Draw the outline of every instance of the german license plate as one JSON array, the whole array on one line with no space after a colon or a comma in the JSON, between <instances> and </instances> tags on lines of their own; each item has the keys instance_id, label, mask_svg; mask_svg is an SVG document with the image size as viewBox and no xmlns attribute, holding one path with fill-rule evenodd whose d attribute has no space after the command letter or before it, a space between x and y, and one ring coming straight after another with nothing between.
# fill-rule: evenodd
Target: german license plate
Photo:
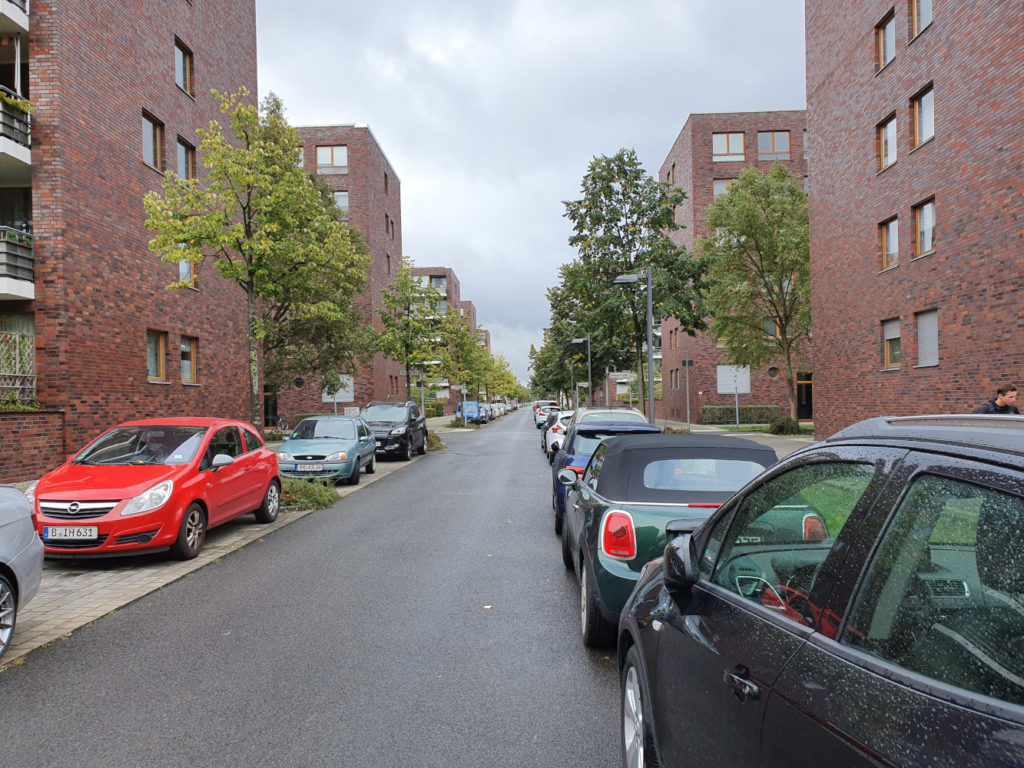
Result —
<instances>
[{"instance_id":1,"label":"german license plate","mask_svg":"<svg viewBox=\"0 0 1024 768\"><path fill-rule=\"evenodd\" d=\"M98 526L44 526L43 531L43 540L67 539L88 540L94 540L98 538Z\"/></svg>"},{"instance_id":2,"label":"german license plate","mask_svg":"<svg viewBox=\"0 0 1024 768\"><path fill-rule=\"evenodd\" d=\"M302 472L316 472L323 471L324 467L323 464L296 464L296 470Z\"/></svg>"}]
</instances>

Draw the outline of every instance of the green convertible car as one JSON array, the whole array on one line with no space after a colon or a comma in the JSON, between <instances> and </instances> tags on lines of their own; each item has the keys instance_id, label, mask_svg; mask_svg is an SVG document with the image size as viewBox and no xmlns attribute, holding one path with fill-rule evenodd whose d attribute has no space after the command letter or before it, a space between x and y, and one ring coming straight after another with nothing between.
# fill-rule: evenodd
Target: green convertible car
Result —
<instances>
[{"instance_id":1,"label":"green convertible car","mask_svg":"<svg viewBox=\"0 0 1024 768\"><path fill-rule=\"evenodd\" d=\"M580 581L580 616L583 643L590 648L613 644L620 612L647 562L660 556L671 537L694 530L735 492L778 460L774 450L749 440L725 435L668 434L638 434L609 437L597 447L581 479L573 470L560 470L557 480L567 487L566 510L561 551L566 568L574 569ZM824 538L828 535L821 517L808 509L779 520L779 530L764 532L769 538L794 536Z\"/></svg>"}]
</instances>

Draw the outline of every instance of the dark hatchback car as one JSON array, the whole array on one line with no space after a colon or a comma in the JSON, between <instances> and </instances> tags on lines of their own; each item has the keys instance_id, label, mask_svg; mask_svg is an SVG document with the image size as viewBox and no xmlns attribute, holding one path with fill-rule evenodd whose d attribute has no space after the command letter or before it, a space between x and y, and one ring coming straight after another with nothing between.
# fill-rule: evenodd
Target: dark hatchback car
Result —
<instances>
[{"instance_id":1,"label":"dark hatchback car","mask_svg":"<svg viewBox=\"0 0 1024 768\"><path fill-rule=\"evenodd\" d=\"M411 401L405 402L371 402L359 414L369 425L375 437L377 454L395 456L407 461L411 459L414 450L420 454L425 454L427 449L427 430L426 421L417 404Z\"/></svg>"},{"instance_id":2,"label":"dark hatchback car","mask_svg":"<svg viewBox=\"0 0 1024 768\"><path fill-rule=\"evenodd\" d=\"M620 434L661 433L660 427L643 422L588 422L584 424L569 425L562 445L551 460L552 470L552 508L554 512L554 526L556 534L561 534L563 526L565 508L566 486L557 480L560 469L569 468L582 476L593 452L603 439Z\"/></svg>"},{"instance_id":3,"label":"dark hatchback car","mask_svg":"<svg viewBox=\"0 0 1024 768\"><path fill-rule=\"evenodd\" d=\"M667 524L676 521L673 533L696 529L724 502L778 459L773 449L750 440L725 435L683 434L636 434L611 437L602 441L595 451L582 478L569 469L563 469L558 480L568 486L562 540L562 558L566 568L573 569L579 578L581 635L585 646L598 647L613 644L621 610L634 587L644 564L660 555L668 542ZM776 521L775 538L826 537L825 527L820 517L805 507L801 515L790 514ZM800 531L786 529L786 525L800 526Z\"/></svg>"},{"instance_id":4,"label":"dark hatchback car","mask_svg":"<svg viewBox=\"0 0 1024 768\"><path fill-rule=\"evenodd\" d=\"M621 617L618 650L622 696L623 763L628 766L752 765L765 766L1024 766L1024 416L924 416L869 419L788 457L745 488L695 532L674 538L661 559L648 564ZM819 541L770 536L771 518L802 505L814 507L827 522L828 537Z\"/></svg>"}]
</instances>

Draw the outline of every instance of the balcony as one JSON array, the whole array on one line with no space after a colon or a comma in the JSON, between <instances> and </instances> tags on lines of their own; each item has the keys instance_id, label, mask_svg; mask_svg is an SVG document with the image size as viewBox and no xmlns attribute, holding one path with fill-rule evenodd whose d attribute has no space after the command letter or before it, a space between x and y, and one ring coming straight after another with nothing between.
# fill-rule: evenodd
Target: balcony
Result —
<instances>
[{"instance_id":1,"label":"balcony","mask_svg":"<svg viewBox=\"0 0 1024 768\"><path fill-rule=\"evenodd\" d=\"M8 227L0 227L0 300L34 300L34 262L32 234Z\"/></svg>"},{"instance_id":2,"label":"balcony","mask_svg":"<svg viewBox=\"0 0 1024 768\"><path fill-rule=\"evenodd\" d=\"M29 9L28 0L0 0L0 35L15 35L19 33L28 35L29 29L28 13Z\"/></svg>"}]
</instances>

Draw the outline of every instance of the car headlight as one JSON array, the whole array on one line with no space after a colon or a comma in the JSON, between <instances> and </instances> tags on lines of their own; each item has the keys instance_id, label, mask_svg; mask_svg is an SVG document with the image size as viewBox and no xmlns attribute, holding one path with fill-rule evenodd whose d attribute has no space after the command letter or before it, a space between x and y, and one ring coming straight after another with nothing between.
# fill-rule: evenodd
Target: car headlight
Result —
<instances>
[{"instance_id":1,"label":"car headlight","mask_svg":"<svg viewBox=\"0 0 1024 768\"><path fill-rule=\"evenodd\" d=\"M32 483L29 487L24 490L24 494L30 502L34 503L35 497L34 495L38 484L38 480Z\"/></svg>"},{"instance_id":2,"label":"car headlight","mask_svg":"<svg viewBox=\"0 0 1024 768\"><path fill-rule=\"evenodd\" d=\"M290 454L283 451L278 451L277 457L279 461L290 462L295 460Z\"/></svg>"},{"instance_id":3,"label":"car headlight","mask_svg":"<svg viewBox=\"0 0 1024 768\"><path fill-rule=\"evenodd\" d=\"M121 512L122 517L151 511L158 508L168 501L173 491L174 485L172 480L167 480L153 487L141 494L131 499Z\"/></svg>"},{"instance_id":4,"label":"car headlight","mask_svg":"<svg viewBox=\"0 0 1024 768\"><path fill-rule=\"evenodd\" d=\"M342 461L346 460L346 451L340 451L327 455L325 461Z\"/></svg>"},{"instance_id":5,"label":"car headlight","mask_svg":"<svg viewBox=\"0 0 1024 768\"><path fill-rule=\"evenodd\" d=\"M406 427L402 426L391 430L390 434L394 436L397 435L403 435L406 431Z\"/></svg>"}]
</instances>

